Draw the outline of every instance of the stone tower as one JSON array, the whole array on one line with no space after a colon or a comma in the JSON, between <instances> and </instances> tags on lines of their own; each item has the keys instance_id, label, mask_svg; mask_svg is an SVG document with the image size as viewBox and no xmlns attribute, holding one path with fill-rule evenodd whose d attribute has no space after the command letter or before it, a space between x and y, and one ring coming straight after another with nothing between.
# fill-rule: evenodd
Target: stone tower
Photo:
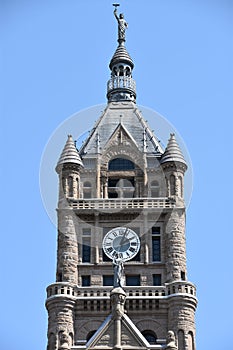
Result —
<instances>
[{"instance_id":1,"label":"stone tower","mask_svg":"<svg viewBox=\"0 0 233 350\"><path fill-rule=\"evenodd\" d=\"M47 287L46 307L48 311L48 350L101 349L113 349L117 350L130 348L195 350L195 325L194 316L197 303L195 286L187 279L185 236L184 176L187 169L187 165L174 135L170 135L166 149L162 149L158 141L136 105L136 84L132 77L134 64L125 47L125 32L127 25L122 13L119 17L115 9L114 14L118 23L118 46L109 64L111 77L107 84L107 105L80 149L77 149L71 135L69 135L56 167L59 178L57 266L56 282ZM105 255L102 246L102 239L109 230L120 226L127 227L135 231L140 238L141 246L139 253L124 265L125 283L124 288L113 289L113 269L111 260Z\"/></svg>"}]
</instances>

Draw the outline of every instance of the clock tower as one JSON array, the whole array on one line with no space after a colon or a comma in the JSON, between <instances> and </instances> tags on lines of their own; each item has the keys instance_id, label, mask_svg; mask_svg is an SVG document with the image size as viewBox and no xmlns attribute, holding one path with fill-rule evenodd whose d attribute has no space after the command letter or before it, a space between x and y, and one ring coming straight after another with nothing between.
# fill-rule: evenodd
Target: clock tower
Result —
<instances>
[{"instance_id":1,"label":"clock tower","mask_svg":"<svg viewBox=\"0 0 233 350\"><path fill-rule=\"evenodd\" d=\"M59 180L59 191L57 212L58 218L58 232L56 282L47 287L46 307L48 311L48 341L47 350L102 349L164 349L195 350L195 322L194 317L197 304L195 285L188 280L186 262L184 180L187 164L174 134L170 134L166 148L162 148L157 138L144 118L136 103L136 85L132 75L134 64L125 46L125 32L128 26L122 14L118 15L116 6L114 13L118 26L118 45L109 65L111 76L107 84L107 104L105 109L81 147L77 149L74 139L69 135L56 167ZM114 267L118 258L123 259L124 277L118 279Z\"/></svg>"}]
</instances>

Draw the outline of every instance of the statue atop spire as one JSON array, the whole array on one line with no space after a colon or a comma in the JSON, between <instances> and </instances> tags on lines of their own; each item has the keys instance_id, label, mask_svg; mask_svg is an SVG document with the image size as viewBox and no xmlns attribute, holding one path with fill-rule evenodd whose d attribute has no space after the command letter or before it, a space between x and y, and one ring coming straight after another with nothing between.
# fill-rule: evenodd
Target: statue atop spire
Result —
<instances>
[{"instance_id":1,"label":"statue atop spire","mask_svg":"<svg viewBox=\"0 0 233 350\"><path fill-rule=\"evenodd\" d=\"M111 78L107 84L107 97L109 102L114 101L136 101L136 84L132 77L132 72L134 64L126 49L125 44L125 32L128 25L124 18L124 15L121 13L118 17L117 11L117 7L120 6L118 3L112 5L115 7L114 12L114 16L116 17L118 24L118 42L119 44L110 62L109 67L111 71Z\"/></svg>"},{"instance_id":2,"label":"statue atop spire","mask_svg":"<svg viewBox=\"0 0 233 350\"><path fill-rule=\"evenodd\" d=\"M123 45L125 41L125 31L128 27L128 23L126 22L124 18L124 14L122 12L118 17L117 12L117 7L121 5L118 4L113 4L114 7L115 5L114 14L115 18L117 19L118 25L118 39L119 45Z\"/></svg>"}]
</instances>

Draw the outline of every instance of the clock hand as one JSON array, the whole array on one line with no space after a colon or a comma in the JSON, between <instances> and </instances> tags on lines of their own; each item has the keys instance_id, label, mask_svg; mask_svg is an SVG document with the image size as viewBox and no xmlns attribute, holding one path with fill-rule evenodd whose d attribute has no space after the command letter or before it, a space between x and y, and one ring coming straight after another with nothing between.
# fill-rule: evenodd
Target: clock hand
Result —
<instances>
[{"instance_id":1,"label":"clock hand","mask_svg":"<svg viewBox=\"0 0 233 350\"><path fill-rule=\"evenodd\" d=\"M124 245L122 244L126 242L125 237L126 234L128 230L128 229L127 227L121 239L119 245L121 245L119 246Z\"/></svg>"}]
</instances>

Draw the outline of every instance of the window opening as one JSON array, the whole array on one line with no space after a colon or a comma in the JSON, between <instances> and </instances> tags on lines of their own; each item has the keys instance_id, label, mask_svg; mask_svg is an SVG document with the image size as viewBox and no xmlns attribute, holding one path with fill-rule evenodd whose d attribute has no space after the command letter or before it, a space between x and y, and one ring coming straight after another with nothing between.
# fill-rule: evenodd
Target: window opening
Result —
<instances>
[{"instance_id":1,"label":"window opening","mask_svg":"<svg viewBox=\"0 0 233 350\"><path fill-rule=\"evenodd\" d=\"M153 285L156 286L161 286L161 274L153 274Z\"/></svg>"},{"instance_id":2,"label":"window opening","mask_svg":"<svg viewBox=\"0 0 233 350\"><path fill-rule=\"evenodd\" d=\"M88 343L89 339L91 339L91 338L96 332L96 330L93 330L88 333L86 339Z\"/></svg>"},{"instance_id":3,"label":"window opening","mask_svg":"<svg viewBox=\"0 0 233 350\"><path fill-rule=\"evenodd\" d=\"M88 262L92 261L91 260L91 254L90 239L88 238L83 238L82 251L82 261L83 263Z\"/></svg>"},{"instance_id":4,"label":"window opening","mask_svg":"<svg viewBox=\"0 0 233 350\"><path fill-rule=\"evenodd\" d=\"M160 241L160 237L158 236L154 236L156 237L152 237L152 260L155 261L159 261L161 260L160 245L161 247Z\"/></svg>"},{"instance_id":5,"label":"window opening","mask_svg":"<svg viewBox=\"0 0 233 350\"><path fill-rule=\"evenodd\" d=\"M113 275L104 275L103 278L103 286L113 286L114 282L114 278Z\"/></svg>"},{"instance_id":6,"label":"window opening","mask_svg":"<svg viewBox=\"0 0 233 350\"><path fill-rule=\"evenodd\" d=\"M160 261L161 259L161 249L160 238L160 234L161 230L159 226L153 226L151 230L152 236L152 260L155 261Z\"/></svg>"},{"instance_id":7,"label":"window opening","mask_svg":"<svg viewBox=\"0 0 233 350\"><path fill-rule=\"evenodd\" d=\"M84 276L81 277L82 281L82 286L86 287L89 286L90 286L90 276L88 275Z\"/></svg>"},{"instance_id":8,"label":"window opening","mask_svg":"<svg viewBox=\"0 0 233 350\"><path fill-rule=\"evenodd\" d=\"M134 189L135 191L134 182L134 178L132 177L128 177L130 178L109 178L108 181L108 197L111 198L132 198L134 195Z\"/></svg>"},{"instance_id":9,"label":"window opening","mask_svg":"<svg viewBox=\"0 0 233 350\"><path fill-rule=\"evenodd\" d=\"M172 175L170 177L170 187L171 195L175 195L175 177L176 176Z\"/></svg>"},{"instance_id":10,"label":"window opening","mask_svg":"<svg viewBox=\"0 0 233 350\"><path fill-rule=\"evenodd\" d=\"M109 165L108 169L112 171L121 170L133 170L135 168L135 164L131 161L127 159L123 158L115 158L109 162Z\"/></svg>"},{"instance_id":11,"label":"window opening","mask_svg":"<svg viewBox=\"0 0 233 350\"><path fill-rule=\"evenodd\" d=\"M186 279L185 276L185 272L183 271L181 271L181 280L185 280Z\"/></svg>"},{"instance_id":12,"label":"window opening","mask_svg":"<svg viewBox=\"0 0 233 350\"><path fill-rule=\"evenodd\" d=\"M158 226L153 226L152 229L152 234L160 234L160 227Z\"/></svg>"},{"instance_id":13,"label":"window opening","mask_svg":"<svg viewBox=\"0 0 233 350\"><path fill-rule=\"evenodd\" d=\"M69 176L68 179L68 183L69 197L73 197L73 177Z\"/></svg>"},{"instance_id":14,"label":"window opening","mask_svg":"<svg viewBox=\"0 0 233 350\"><path fill-rule=\"evenodd\" d=\"M156 344L157 336L153 331L149 330L146 330L142 332L142 334L150 344Z\"/></svg>"},{"instance_id":15,"label":"window opening","mask_svg":"<svg viewBox=\"0 0 233 350\"><path fill-rule=\"evenodd\" d=\"M126 277L126 286L140 286L140 275L129 275L127 276Z\"/></svg>"},{"instance_id":16,"label":"window opening","mask_svg":"<svg viewBox=\"0 0 233 350\"><path fill-rule=\"evenodd\" d=\"M178 344L179 350L185 350L185 342L184 331L182 330L178 330Z\"/></svg>"}]
</instances>

